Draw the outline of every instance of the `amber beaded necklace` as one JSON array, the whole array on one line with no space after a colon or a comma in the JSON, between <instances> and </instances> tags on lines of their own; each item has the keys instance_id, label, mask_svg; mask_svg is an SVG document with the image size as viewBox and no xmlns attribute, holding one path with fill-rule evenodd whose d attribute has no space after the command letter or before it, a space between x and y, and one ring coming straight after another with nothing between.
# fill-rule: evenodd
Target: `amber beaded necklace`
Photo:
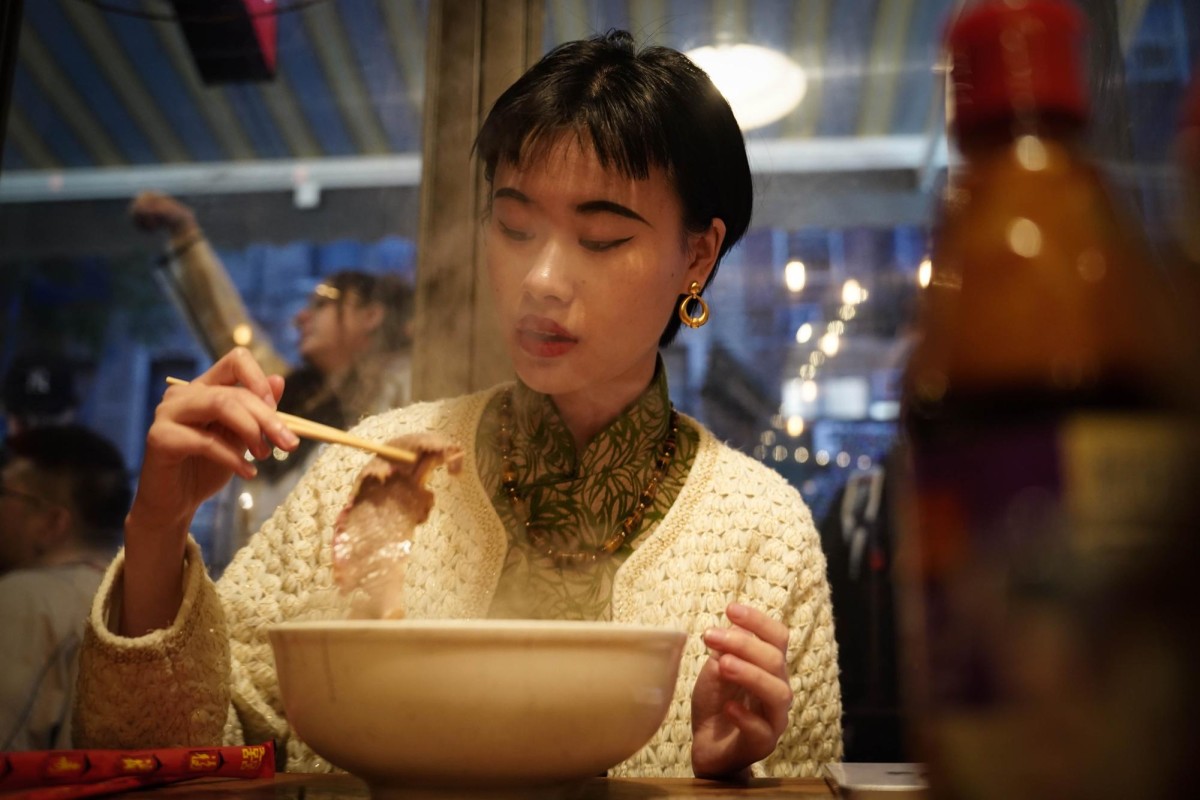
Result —
<instances>
[{"instance_id":1,"label":"amber beaded necklace","mask_svg":"<svg viewBox=\"0 0 1200 800\"><path fill-rule=\"evenodd\" d=\"M502 463L501 485L512 506L516 518L523 523L527 541L536 549L560 567L593 563L614 553L639 530L645 514L651 507L675 455L678 427L678 414L671 406L668 430L661 444L650 479L631 512L625 516L615 532L599 545L593 548L573 551L561 550L551 544L547 533L534 525L518 486L516 468L512 461L513 435L512 390L503 393L499 413L499 446Z\"/></svg>"}]
</instances>

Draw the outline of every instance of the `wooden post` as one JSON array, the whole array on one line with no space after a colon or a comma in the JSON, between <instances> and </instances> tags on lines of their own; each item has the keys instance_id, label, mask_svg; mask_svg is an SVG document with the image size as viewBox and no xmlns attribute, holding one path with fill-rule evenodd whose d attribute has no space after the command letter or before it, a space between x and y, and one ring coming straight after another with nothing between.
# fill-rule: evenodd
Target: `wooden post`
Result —
<instances>
[{"instance_id":1,"label":"wooden post","mask_svg":"<svg viewBox=\"0 0 1200 800\"><path fill-rule=\"evenodd\" d=\"M484 261L482 218L487 202L482 169L470 152L479 126L498 95L541 55L542 3L535 0L432 0L429 13L420 223L419 230L413 378L414 400L429 400L481 389L512 376L511 366L496 324Z\"/></svg>"}]
</instances>

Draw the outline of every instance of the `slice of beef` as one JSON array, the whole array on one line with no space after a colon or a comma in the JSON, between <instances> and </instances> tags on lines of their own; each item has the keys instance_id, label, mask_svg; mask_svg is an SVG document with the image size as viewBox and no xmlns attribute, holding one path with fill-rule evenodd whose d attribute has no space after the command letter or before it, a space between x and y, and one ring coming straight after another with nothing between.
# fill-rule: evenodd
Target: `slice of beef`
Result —
<instances>
[{"instance_id":1,"label":"slice of beef","mask_svg":"<svg viewBox=\"0 0 1200 800\"><path fill-rule=\"evenodd\" d=\"M352 618L404 618L405 610L402 594L405 568L416 526L426 520L434 503L434 494L425 486L429 471L444 463L451 474L460 472L463 460L461 447L436 434L423 433L400 437L387 443L419 454L416 463L390 461L378 456L369 461L358 476L349 501L336 519L333 541L333 577L342 593L350 596Z\"/></svg>"}]
</instances>

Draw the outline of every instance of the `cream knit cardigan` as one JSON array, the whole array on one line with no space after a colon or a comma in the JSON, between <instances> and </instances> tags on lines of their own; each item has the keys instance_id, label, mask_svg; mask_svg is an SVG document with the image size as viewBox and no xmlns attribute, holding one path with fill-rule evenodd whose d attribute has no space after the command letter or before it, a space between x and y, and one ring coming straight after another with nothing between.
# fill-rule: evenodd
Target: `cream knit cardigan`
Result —
<instances>
[{"instance_id":1,"label":"cream knit cardigan","mask_svg":"<svg viewBox=\"0 0 1200 800\"><path fill-rule=\"evenodd\" d=\"M369 454L345 447L328 447L286 502L237 555L216 585L208 578L194 542L188 545L183 604L172 626L136 639L111 633L122 576L123 555L111 565L92 608L82 653L75 724L76 746L122 748L275 741L286 747L288 770L319 771L332 769L294 735L285 719L266 630L272 623L311 616L333 587L330 564L332 526ZM616 573L612 601L613 621L675 627L689 632L674 698L660 729L643 749L611 772L623 776L690 776L690 693L707 654L700 635L707 628L724 624L723 610L732 600L755 606L786 622L791 632L787 657L795 699L788 727L773 754L755 767L757 775L816 776L821 765L841 758L840 696L826 564L808 508L781 476L723 444L691 419L700 432L700 445L692 468L673 507ZM481 415L496 388L469 396L408 407L366 419L355 434L381 442L412 431L438 431L465 445L465 467L456 478L436 469L429 480L437 499L428 521L418 528L406 578L405 600L410 618L486 618L507 546L507 535L479 479L472 445Z\"/></svg>"}]
</instances>

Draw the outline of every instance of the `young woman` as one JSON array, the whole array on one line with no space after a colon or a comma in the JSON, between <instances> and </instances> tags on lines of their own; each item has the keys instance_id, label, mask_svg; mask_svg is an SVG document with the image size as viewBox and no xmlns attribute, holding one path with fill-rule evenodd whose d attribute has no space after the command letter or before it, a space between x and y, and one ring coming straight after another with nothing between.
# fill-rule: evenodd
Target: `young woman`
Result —
<instances>
[{"instance_id":1,"label":"young woman","mask_svg":"<svg viewBox=\"0 0 1200 800\"><path fill-rule=\"evenodd\" d=\"M816 775L821 763L840 759L840 699L825 563L810 515L798 494L779 475L718 442L702 425L673 411L658 348L672 339L682 323L701 324L709 312L699 294L749 223L752 189L743 140L728 106L704 73L678 52L658 47L636 52L627 33L561 45L535 65L496 102L476 141L492 193L486 220L488 263L500 324L520 380L472 395L414 406L368 419L355 432L382 441L410 432L436 431L465 445L464 469L455 479L438 470L431 480L436 506L417 533L403 591L409 617L509 616L607 619L677 627L694 632L684 653L675 701L656 737L614 774L736 777L754 770L777 775ZM367 454L331 447L213 587L185 531L195 507L233 475L253 473L241 454L297 445L274 412L283 380L265 375L246 351L235 351L187 387L169 389L150 431L141 485L127 524L125 554L112 567L93 615L76 722L84 745L129 746L167 741L285 740L292 769L314 769L315 759L282 718L265 626L304 614L331 585L331 527Z\"/></svg>"}]
</instances>

